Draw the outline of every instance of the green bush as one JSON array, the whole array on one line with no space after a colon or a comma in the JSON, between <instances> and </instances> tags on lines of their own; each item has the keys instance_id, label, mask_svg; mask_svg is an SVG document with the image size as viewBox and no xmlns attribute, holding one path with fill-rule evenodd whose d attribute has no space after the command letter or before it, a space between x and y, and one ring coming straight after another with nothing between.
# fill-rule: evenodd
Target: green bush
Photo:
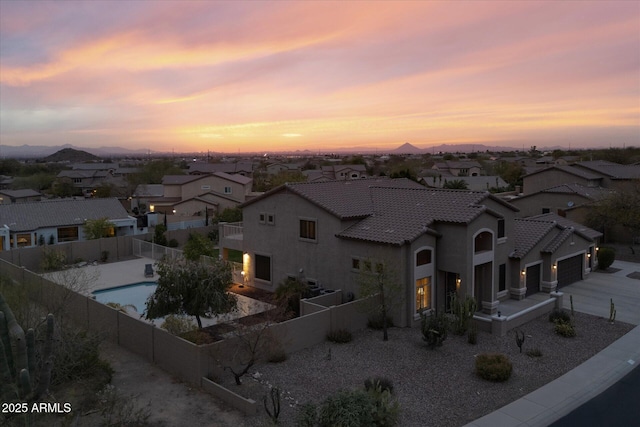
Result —
<instances>
[{"instance_id":1,"label":"green bush","mask_svg":"<svg viewBox=\"0 0 640 427\"><path fill-rule=\"evenodd\" d=\"M597 251L598 266L600 269L605 270L610 267L615 260L615 250L611 248L603 247Z\"/></svg>"},{"instance_id":2,"label":"green bush","mask_svg":"<svg viewBox=\"0 0 640 427\"><path fill-rule=\"evenodd\" d=\"M380 389L380 391L387 391L393 395L393 384L391 380L385 377L377 376L376 377L372 377L365 380L364 384L365 390L369 391L373 390Z\"/></svg>"},{"instance_id":3,"label":"green bush","mask_svg":"<svg viewBox=\"0 0 640 427\"><path fill-rule=\"evenodd\" d=\"M431 349L441 346L446 339L448 334L449 322L447 318L444 314L432 314L430 317L423 314L421 317L421 328L423 339Z\"/></svg>"},{"instance_id":4,"label":"green bush","mask_svg":"<svg viewBox=\"0 0 640 427\"><path fill-rule=\"evenodd\" d=\"M317 410L316 406L311 403L307 403L302 405L298 411L296 418L296 427L312 427L316 426L316 422L318 417Z\"/></svg>"},{"instance_id":5,"label":"green bush","mask_svg":"<svg viewBox=\"0 0 640 427\"><path fill-rule=\"evenodd\" d=\"M44 249L43 252L42 268L46 271L54 271L61 270L67 262L66 255L63 251Z\"/></svg>"},{"instance_id":6,"label":"green bush","mask_svg":"<svg viewBox=\"0 0 640 427\"><path fill-rule=\"evenodd\" d=\"M549 321L556 324L561 323L569 323L571 322L571 318L569 314L565 311L560 309L554 309L549 315Z\"/></svg>"},{"instance_id":7,"label":"green bush","mask_svg":"<svg viewBox=\"0 0 640 427\"><path fill-rule=\"evenodd\" d=\"M352 336L351 332L345 329L338 329L327 334L327 339L332 342L337 343L347 343L352 340Z\"/></svg>"},{"instance_id":8,"label":"green bush","mask_svg":"<svg viewBox=\"0 0 640 427\"><path fill-rule=\"evenodd\" d=\"M182 316L172 315L168 315L160 327L166 330L173 335L180 335L197 329L197 326L189 318Z\"/></svg>"},{"instance_id":9,"label":"green bush","mask_svg":"<svg viewBox=\"0 0 640 427\"><path fill-rule=\"evenodd\" d=\"M371 329L378 330L382 330L384 325L383 324L383 317L381 313L375 313L377 314L371 316L368 320L367 327ZM393 321L391 317L387 316L387 327L392 327L394 326Z\"/></svg>"},{"instance_id":10,"label":"green bush","mask_svg":"<svg viewBox=\"0 0 640 427\"><path fill-rule=\"evenodd\" d=\"M330 396L321 405L318 415L318 422L321 427L339 426L346 427L364 427L372 426L389 427L397 425L400 411L398 402L388 391L377 388L373 390L363 390L341 391L334 396Z\"/></svg>"},{"instance_id":11,"label":"green bush","mask_svg":"<svg viewBox=\"0 0 640 427\"><path fill-rule=\"evenodd\" d=\"M168 247L173 248L177 248L179 246L179 242L174 238L173 238L168 241Z\"/></svg>"},{"instance_id":12,"label":"green bush","mask_svg":"<svg viewBox=\"0 0 640 427\"><path fill-rule=\"evenodd\" d=\"M478 376L486 380L496 382L503 382L509 379L512 372L512 365L507 356L503 354L495 353L485 353L477 356L476 359L476 372Z\"/></svg>"},{"instance_id":13,"label":"green bush","mask_svg":"<svg viewBox=\"0 0 640 427\"><path fill-rule=\"evenodd\" d=\"M554 330L556 334L557 334L564 337L574 337L576 336L576 332L574 326L570 323L556 323Z\"/></svg>"}]
</instances>

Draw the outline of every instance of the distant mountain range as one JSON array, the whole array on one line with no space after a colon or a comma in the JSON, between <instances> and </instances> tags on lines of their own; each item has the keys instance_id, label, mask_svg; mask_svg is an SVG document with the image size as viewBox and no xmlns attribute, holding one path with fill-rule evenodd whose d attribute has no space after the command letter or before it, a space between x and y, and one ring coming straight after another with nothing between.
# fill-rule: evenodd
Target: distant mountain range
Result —
<instances>
[{"instance_id":1,"label":"distant mountain range","mask_svg":"<svg viewBox=\"0 0 640 427\"><path fill-rule=\"evenodd\" d=\"M131 149L120 147L110 147L88 148L78 147L68 144L58 146L33 146L29 145L15 146L0 145L0 158L44 158L65 149L71 149L83 151L102 158L119 157L140 157L150 155L167 155L188 156L197 155L203 153L174 153L154 151L146 149ZM371 153L384 154L424 154L453 153L486 152L522 151L522 148L486 145L482 144L442 144L433 146L419 147L407 142L394 149L385 149L366 147L347 147L330 150L337 154ZM308 149L299 149L294 151L281 152L280 154L293 154L300 156L309 156L319 153ZM537 147L543 151L550 151L561 147ZM208 155L225 155L225 153L209 152ZM279 154L278 152L269 152L269 154ZM265 154L261 150L258 154Z\"/></svg>"},{"instance_id":2,"label":"distant mountain range","mask_svg":"<svg viewBox=\"0 0 640 427\"><path fill-rule=\"evenodd\" d=\"M140 156L149 154L149 150L145 149L140 149L134 150L121 147L110 147L88 148L78 147L68 144L58 146L34 146L30 145L14 146L0 145L0 158L43 158L51 155L65 149L71 149L83 151L94 155L100 157L129 156Z\"/></svg>"}]
</instances>

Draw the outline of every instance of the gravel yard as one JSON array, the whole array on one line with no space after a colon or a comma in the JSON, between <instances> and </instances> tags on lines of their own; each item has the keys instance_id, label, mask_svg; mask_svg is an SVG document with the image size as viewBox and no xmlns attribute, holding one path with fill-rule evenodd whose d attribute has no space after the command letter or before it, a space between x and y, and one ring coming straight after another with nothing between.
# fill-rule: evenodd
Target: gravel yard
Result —
<instances>
[{"instance_id":1,"label":"gravel yard","mask_svg":"<svg viewBox=\"0 0 640 427\"><path fill-rule=\"evenodd\" d=\"M290 355L286 361L278 364L269 363L258 365L252 370L252 376L245 377L243 386L235 386L230 375L220 379L227 388L261 403L270 385L277 386L283 391L281 425L295 425L296 406L308 402L318 403L339 389L362 387L365 379L372 376L383 376L392 380L401 408L401 426L460 426L495 410L529 393L562 375L591 357L634 327L617 321L613 325L603 318L577 313L574 318L577 334L575 338L564 338L555 334L546 315L517 328L526 335L522 354L517 348L514 330L501 338L479 331L477 345L468 344L466 337L450 335L442 347L432 350L427 348L418 329L392 328L389 332L389 342L382 341L382 331L363 330L357 333L349 344L337 344L328 342ZM506 383L490 383L475 376L474 369L474 356L484 352L501 352L507 354L513 365L513 374ZM248 425L266 425L266 415L262 414L247 420ZM526 352L533 349L540 349L542 357L529 357Z\"/></svg>"}]
</instances>

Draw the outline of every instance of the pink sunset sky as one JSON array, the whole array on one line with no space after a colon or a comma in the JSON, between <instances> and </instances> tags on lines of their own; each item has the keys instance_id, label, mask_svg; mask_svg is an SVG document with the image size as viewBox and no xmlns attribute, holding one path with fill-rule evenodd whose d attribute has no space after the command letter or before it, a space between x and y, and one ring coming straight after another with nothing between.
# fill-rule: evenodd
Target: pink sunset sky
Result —
<instances>
[{"instance_id":1,"label":"pink sunset sky","mask_svg":"<svg viewBox=\"0 0 640 427\"><path fill-rule=\"evenodd\" d=\"M407 141L421 148L439 144L474 143L515 147L535 145L578 148L640 145L640 2L414 1L410 2L236 1L4 1L0 2L0 144L5 145L59 145L67 143L82 147L119 146L134 149L235 152L304 149L326 151L341 147L394 148Z\"/></svg>"}]
</instances>

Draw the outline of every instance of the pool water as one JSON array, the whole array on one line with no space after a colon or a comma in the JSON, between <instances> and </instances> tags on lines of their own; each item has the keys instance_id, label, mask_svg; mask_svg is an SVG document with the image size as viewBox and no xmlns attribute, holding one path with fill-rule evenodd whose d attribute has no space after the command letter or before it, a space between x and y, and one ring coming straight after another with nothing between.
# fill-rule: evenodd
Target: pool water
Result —
<instances>
[{"instance_id":1,"label":"pool water","mask_svg":"<svg viewBox=\"0 0 640 427\"><path fill-rule=\"evenodd\" d=\"M146 302L149 296L154 293L157 287L157 282L152 282L142 282L93 291L93 295L96 301L104 304L111 303L116 303L123 307L132 306L138 314L142 315L146 309ZM229 313L210 318L202 318L203 326L207 326L228 321L268 310L274 307L270 304L247 297L242 295L234 294L238 300L237 310ZM157 319L161 325L163 319Z\"/></svg>"},{"instance_id":2,"label":"pool water","mask_svg":"<svg viewBox=\"0 0 640 427\"><path fill-rule=\"evenodd\" d=\"M154 293L157 286L157 282L142 282L101 290L94 291L95 300L104 304L111 303L115 303L124 307L128 305L133 307L138 313L142 314L146 308L146 301L149 296Z\"/></svg>"}]
</instances>

